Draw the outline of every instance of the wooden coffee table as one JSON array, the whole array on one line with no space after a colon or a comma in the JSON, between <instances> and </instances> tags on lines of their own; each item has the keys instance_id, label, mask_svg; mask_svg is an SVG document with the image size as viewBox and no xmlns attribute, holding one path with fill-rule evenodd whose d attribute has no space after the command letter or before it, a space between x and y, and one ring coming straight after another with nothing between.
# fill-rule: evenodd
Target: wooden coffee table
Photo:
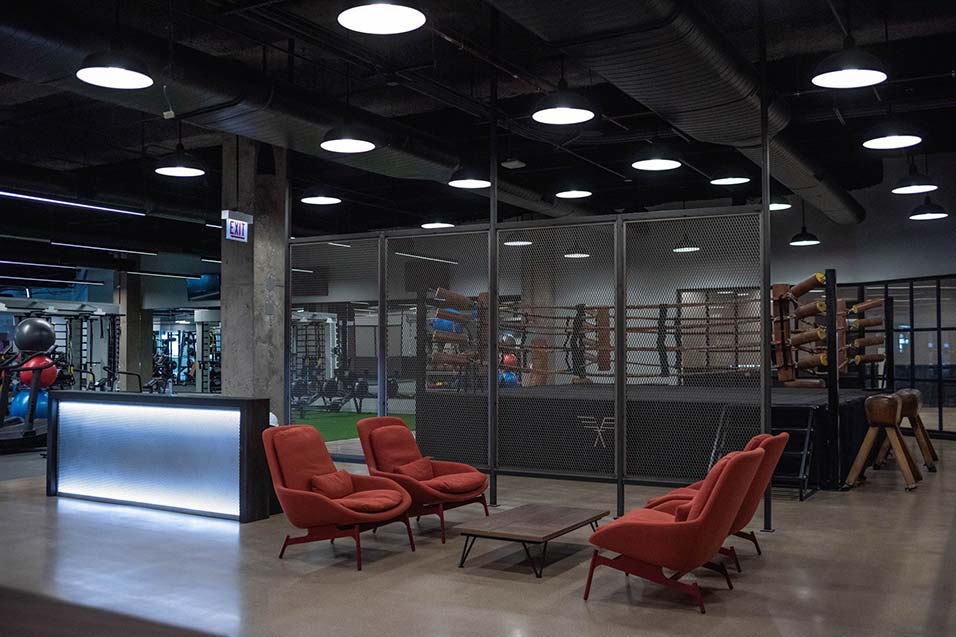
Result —
<instances>
[{"instance_id":1,"label":"wooden coffee table","mask_svg":"<svg viewBox=\"0 0 956 637\"><path fill-rule=\"evenodd\" d=\"M501 540L521 543L537 577L542 578L548 542L577 529L589 525L596 531L600 519L610 515L609 510L589 509L541 504L528 504L462 525L456 529L465 539L459 566L463 567L466 560L477 539L482 538ZM536 564L527 545L542 545L540 567Z\"/></svg>"}]
</instances>

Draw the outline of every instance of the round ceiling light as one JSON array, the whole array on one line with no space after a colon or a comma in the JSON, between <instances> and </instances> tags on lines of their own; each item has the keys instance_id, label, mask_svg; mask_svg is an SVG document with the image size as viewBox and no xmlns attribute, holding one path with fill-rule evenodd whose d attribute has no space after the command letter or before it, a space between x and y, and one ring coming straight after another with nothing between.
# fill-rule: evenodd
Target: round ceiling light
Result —
<instances>
[{"instance_id":1,"label":"round ceiling light","mask_svg":"<svg viewBox=\"0 0 956 637\"><path fill-rule=\"evenodd\" d=\"M789 209L793 206L790 203L783 199L778 199L776 200L772 200L769 206L769 211L781 211Z\"/></svg>"},{"instance_id":2,"label":"round ceiling light","mask_svg":"<svg viewBox=\"0 0 956 637\"><path fill-rule=\"evenodd\" d=\"M686 232L681 240L672 250L675 253L691 253L700 251L702 249L688 238Z\"/></svg>"},{"instance_id":3,"label":"round ceiling light","mask_svg":"<svg viewBox=\"0 0 956 637\"><path fill-rule=\"evenodd\" d=\"M819 239L813 234L807 231L805 224L799 233L798 233L791 238L789 245L794 246L813 246L821 243Z\"/></svg>"},{"instance_id":4,"label":"round ceiling light","mask_svg":"<svg viewBox=\"0 0 956 637\"><path fill-rule=\"evenodd\" d=\"M154 170L158 174L165 176L183 178L197 177L205 174L205 170L201 162L192 155L186 152L182 143L178 143L175 151L159 160Z\"/></svg>"},{"instance_id":5,"label":"round ceiling light","mask_svg":"<svg viewBox=\"0 0 956 637\"><path fill-rule=\"evenodd\" d=\"M322 149L330 152L342 154L356 154L368 152L376 148L376 144L369 139L369 135L364 134L350 126L346 125L341 127L334 128L328 131L320 145Z\"/></svg>"},{"instance_id":6,"label":"round ceiling light","mask_svg":"<svg viewBox=\"0 0 956 637\"><path fill-rule=\"evenodd\" d=\"M592 192L587 190L583 190L569 189L557 193L554 195L558 198L567 199L579 199L586 198L592 196Z\"/></svg>"},{"instance_id":7,"label":"round ceiling light","mask_svg":"<svg viewBox=\"0 0 956 637\"><path fill-rule=\"evenodd\" d=\"M426 229L440 229L451 228L455 227L455 224L444 222L429 222L421 224L421 228Z\"/></svg>"},{"instance_id":8,"label":"round ceiling light","mask_svg":"<svg viewBox=\"0 0 956 637\"><path fill-rule=\"evenodd\" d=\"M894 194L902 195L919 194L923 194L937 190L938 186L928 177L919 173L914 162L910 162L908 174L903 177L899 180L891 191Z\"/></svg>"},{"instance_id":9,"label":"round ceiling light","mask_svg":"<svg viewBox=\"0 0 956 637\"><path fill-rule=\"evenodd\" d=\"M145 64L119 50L110 50L91 54L87 56L75 74L78 79L88 84L101 87L124 90L143 89L153 85L153 80L149 74Z\"/></svg>"},{"instance_id":10,"label":"round ceiling light","mask_svg":"<svg viewBox=\"0 0 956 637\"><path fill-rule=\"evenodd\" d=\"M739 176L728 176L713 179L709 182L713 185L724 186L731 186L745 184L751 181L749 177Z\"/></svg>"},{"instance_id":11,"label":"round ceiling light","mask_svg":"<svg viewBox=\"0 0 956 637\"><path fill-rule=\"evenodd\" d=\"M647 171L666 171L676 169L683 165L681 162L673 159L661 158L650 158L639 160L632 163L632 167L638 170Z\"/></svg>"},{"instance_id":12,"label":"round ceiling light","mask_svg":"<svg viewBox=\"0 0 956 637\"><path fill-rule=\"evenodd\" d=\"M411 32L423 26L426 22L426 16L419 9L403 4L378 0L371 0L362 2L352 2L349 7L342 11L337 18L338 24L351 31L374 35L390 35Z\"/></svg>"},{"instance_id":13,"label":"round ceiling light","mask_svg":"<svg viewBox=\"0 0 956 637\"><path fill-rule=\"evenodd\" d=\"M863 142L863 146L869 149L880 150L890 150L910 147L919 144L922 140L921 136L908 134L891 134L878 137L872 137Z\"/></svg>"},{"instance_id":14,"label":"round ceiling light","mask_svg":"<svg viewBox=\"0 0 956 637\"><path fill-rule=\"evenodd\" d=\"M929 196L926 196L923 203L918 206L914 209L909 217L910 220L915 220L919 221L928 220L936 220L948 217L949 215L948 211L940 205L932 202Z\"/></svg>"},{"instance_id":15,"label":"round ceiling light","mask_svg":"<svg viewBox=\"0 0 956 637\"><path fill-rule=\"evenodd\" d=\"M523 236L517 235L513 238L503 242L503 245L511 247L523 247L532 245L533 243L531 240Z\"/></svg>"},{"instance_id":16,"label":"round ceiling light","mask_svg":"<svg viewBox=\"0 0 956 637\"><path fill-rule=\"evenodd\" d=\"M878 58L857 48L852 37L848 36L844 42L844 49L825 58L816 68L811 80L814 85L824 88L845 89L864 87L875 85L888 79L883 64Z\"/></svg>"},{"instance_id":17,"label":"round ceiling light","mask_svg":"<svg viewBox=\"0 0 956 637\"><path fill-rule=\"evenodd\" d=\"M544 97L538 102L532 115L534 121L544 124L561 126L579 124L589 121L594 118L596 114L592 105L584 96L569 90L566 82L563 77L559 82L557 90Z\"/></svg>"},{"instance_id":18,"label":"round ceiling light","mask_svg":"<svg viewBox=\"0 0 956 637\"><path fill-rule=\"evenodd\" d=\"M327 205L335 205L343 202L340 198L311 192L307 192L300 200L303 204L312 205L318 205L322 206Z\"/></svg>"},{"instance_id":19,"label":"round ceiling light","mask_svg":"<svg viewBox=\"0 0 956 637\"><path fill-rule=\"evenodd\" d=\"M589 258L590 254L586 252L582 249L577 241L575 241L569 251L563 255L564 258L573 259L580 259Z\"/></svg>"},{"instance_id":20,"label":"round ceiling light","mask_svg":"<svg viewBox=\"0 0 956 637\"><path fill-rule=\"evenodd\" d=\"M459 168L452 175L448 182L448 186L461 189L480 189L490 187L491 183L483 175L469 169Z\"/></svg>"}]
</instances>

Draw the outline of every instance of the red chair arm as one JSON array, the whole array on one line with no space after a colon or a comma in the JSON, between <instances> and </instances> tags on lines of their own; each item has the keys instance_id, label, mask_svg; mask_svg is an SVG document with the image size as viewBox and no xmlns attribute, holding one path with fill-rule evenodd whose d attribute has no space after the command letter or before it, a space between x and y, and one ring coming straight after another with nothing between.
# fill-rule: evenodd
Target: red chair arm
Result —
<instances>
[{"instance_id":1,"label":"red chair arm","mask_svg":"<svg viewBox=\"0 0 956 637\"><path fill-rule=\"evenodd\" d=\"M463 463L449 461L431 460L431 465L436 476L471 472L477 472L479 471L470 465Z\"/></svg>"},{"instance_id":2,"label":"red chair arm","mask_svg":"<svg viewBox=\"0 0 956 637\"><path fill-rule=\"evenodd\" d=\"M275 488L278 499L290 523L299 528L305 529L336 524L350 523L352 515L343 507L337 505L329 498L321 494L309 491L289 489L285 487L276 486Z\"/></svg>"},{"instance_id":3,"label":"red chair arm","mask_svg":"<svg viewBox=\"0 0 956 637\"><path fill-rule=\"evenodd\" d=\"M380 472L375 472L373 477L378 477L385 478L397 484L411 496L412 501L420 504L425 503L439 502L446 499L446 496L424 485L417 480L409 476L399 474Z\"/></svg>"}]
</instances>

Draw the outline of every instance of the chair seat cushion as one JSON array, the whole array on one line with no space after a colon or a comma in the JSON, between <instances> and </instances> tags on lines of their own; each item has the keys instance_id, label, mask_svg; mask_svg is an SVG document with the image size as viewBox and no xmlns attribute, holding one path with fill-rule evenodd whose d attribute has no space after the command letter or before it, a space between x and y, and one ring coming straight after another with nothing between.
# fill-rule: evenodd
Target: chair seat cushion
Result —
<instances>
[{"instance_id":1,"label":"chair seat cushion","mask_svg":"<svg viewBox=\"0 0 956 637\"><path fill-rule=\"evenodd\" d=\"M386 511L395 507L402 502L402 494L397 491L385 489L370 490L355 492L346 497L335 500L337 504L357 512L366 513L380 513Z\"/></svg>"},{"instance_id":2,"label":"chair seat cushion","mask_svg":"<svg viewBox=\"0 0 956 637\"><path fill-rule=\"evenodd\" d=\"M343 470L339 470L332 473L320 475L316 475L311 478L311 486L312 490L333 499L342 498L351 494L354 492L354 487L349 473Z\"/></svg>"},{"instance_id":3,"label":"chair seat cushion","mask_svg":"<svg viewBox=\"0 0 956 637\"><path fill-rule=\"evenodd\" d=\"M453 494L466 493L482 487L485 483L486 478L484 474L476 471L470 471L468 472L440 475L422 482L427 486L441 492Z\"/></svg>"},{"instance_id":4,"label":"chair seat cushion","mask_svg":"<svg viewBox=\"0 0 956 637\"><path fill-rule=\"evenodd\" d=\"M423 457L414 461L395 468L395 473L406 475L419 481L426 481L434 478L434 472L430 457Z\"/></svg>"}]
</instances>

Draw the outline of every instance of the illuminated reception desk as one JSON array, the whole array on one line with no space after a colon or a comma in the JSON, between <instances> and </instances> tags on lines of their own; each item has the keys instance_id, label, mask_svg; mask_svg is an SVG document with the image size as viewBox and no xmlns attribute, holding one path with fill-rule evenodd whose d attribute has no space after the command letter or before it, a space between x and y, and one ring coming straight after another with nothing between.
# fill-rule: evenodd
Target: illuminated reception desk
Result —
<instances>
[{"instance_id":1,"label":"illuminated reception desk","mask_svg":"<svg viewBox=\"0 0 956 637\"><path fill-rule=\"evenodd\" d=\"M201 395L178 395L63 391L51 393L51 414L48 441L47 494L121 503L231 519L247 522L268 518L271 486L261 436L269 421L269 400Z\"/></svg>"}]
</instances>

